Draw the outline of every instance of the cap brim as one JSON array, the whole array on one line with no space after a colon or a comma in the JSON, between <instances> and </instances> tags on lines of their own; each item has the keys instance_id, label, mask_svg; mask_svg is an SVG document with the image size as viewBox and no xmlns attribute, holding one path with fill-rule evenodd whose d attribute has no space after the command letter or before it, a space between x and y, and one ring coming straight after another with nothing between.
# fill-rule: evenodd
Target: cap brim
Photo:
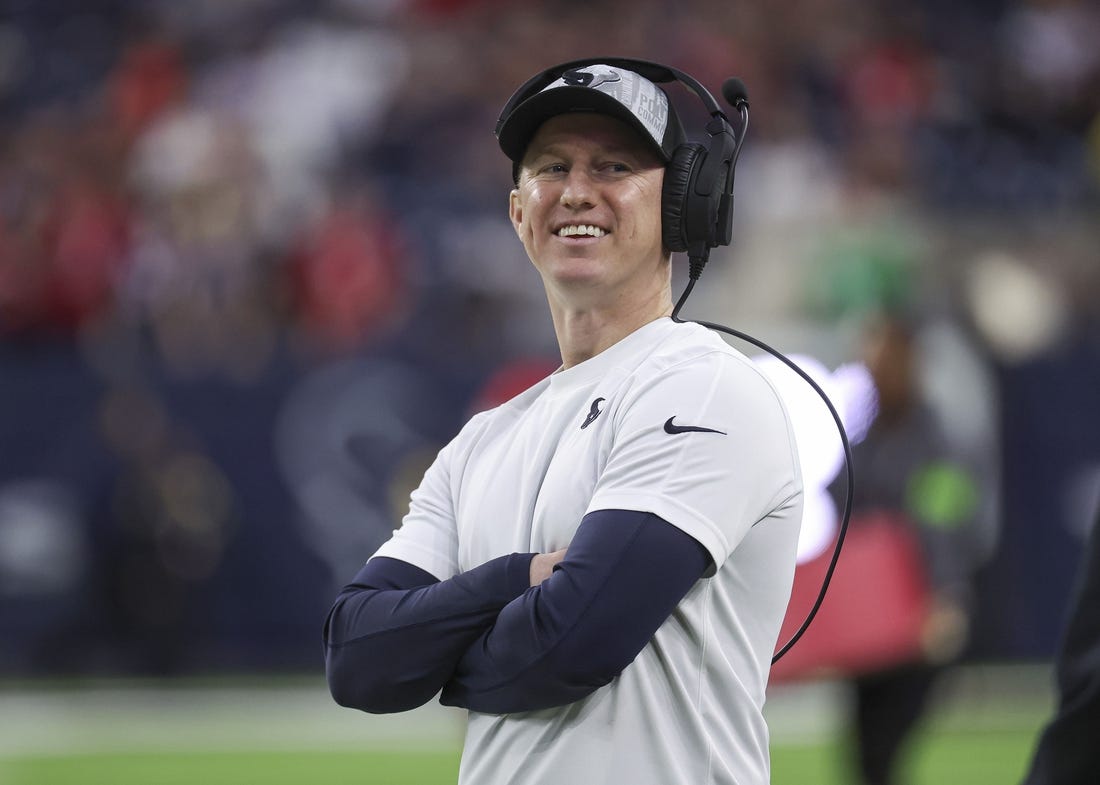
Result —
<instances>
[{"instance_id":1,"label":"cap brim","mask_svg":"<svg viewBox=\"0 0 1100 785\"><path fill-rule=\"evenodd\" d=\"M538 93L519 105L503 123L498 134L498 143L507 157L517 164L521 161L532 138L545 121L557 115L578 112L593 112L610 116L620 120L636 130L665 162L671 158L662 145L662 140L655 140L639 119L625 106L613 97L597 90L586 87L563 86Z\"/></svg>"}]
</instances>

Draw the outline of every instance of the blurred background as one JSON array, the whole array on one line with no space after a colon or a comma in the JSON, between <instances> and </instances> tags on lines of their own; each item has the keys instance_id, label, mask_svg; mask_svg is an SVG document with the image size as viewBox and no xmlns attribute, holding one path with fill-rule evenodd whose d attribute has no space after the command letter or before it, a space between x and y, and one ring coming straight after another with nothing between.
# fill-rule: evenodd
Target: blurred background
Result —
<instances>
[{"instance_id":1,"label":"blurred background","mask_svg":"<svg viewBox=\"0 0 1100 785\"><path fill-rule=\"evenodd\" d=\"M541 288L506 218L510 168L491 135L498 111L518 83L552 63L599 54L642 57L680 67L717 93L725 77L739 75L749 88L753 123L738 169L734 245L716 251L684 314L729 324L818 363L825 376L865 359L869 316L886 310L905 319L917 347L913 385L935 414L969 494L966 517L965 635L956 654L963 691L990 697L1002 682L1036 685L1014 766L1023 760L1051 690L1043 667L1057 646L1083 545L1100 500L1100 8L1087 0L683 2L639 0L505 2L501 0L0 0L0 668L7 760L126 746L115 737L58 733L126 708L104 684L144 684L138 696L185 695L172 685L215 685L226 704L264 703L280 685L309 704L318 742L395 745L389 725L368 724L323 702L320 624L335 593L398 523L423 469L471 413L513 395L556 367L559 358ZM842 714L834 687L811 681L777 700L812 700L827 727ZM671 87L687 126L699 128L699 101ZM446 753L459 737L444 717L438 737ZM52 781L0 763L12 781ZM246 700L224 690L261 682ZM156 722L138 711L127 732Z\"/></svg>"}]
</instances>

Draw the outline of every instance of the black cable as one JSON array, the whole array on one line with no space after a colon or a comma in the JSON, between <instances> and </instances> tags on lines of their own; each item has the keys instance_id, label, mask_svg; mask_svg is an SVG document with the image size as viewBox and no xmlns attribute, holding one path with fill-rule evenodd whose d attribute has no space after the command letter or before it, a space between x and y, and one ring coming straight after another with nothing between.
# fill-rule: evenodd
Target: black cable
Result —
<instances>
[{"instance_id":1,"label":"black cable","mask_svg":"<svg viewBox=\"0 0 1100 785\"><path fill-rule=\"evenodd\" d=\"M698 320L684 320L678 317L692 290L704 264L705 258L702 263L692 260L689 280L671 315L673 321L682 323L690 321L716 331L722 332L749 343L776 357L808 383L824 402L835 422L843 445L846 473L846 490L844 511L835 546L817 598L803 623L790 639L772 658L773 665L790 650L806 631L822 604L836 566L847 531L851 512L853 495L853 476L851 447L842 421L833 404L821 387L799 366L780 352L754 337L723 325Z\"/></svg>"}]
</instances>

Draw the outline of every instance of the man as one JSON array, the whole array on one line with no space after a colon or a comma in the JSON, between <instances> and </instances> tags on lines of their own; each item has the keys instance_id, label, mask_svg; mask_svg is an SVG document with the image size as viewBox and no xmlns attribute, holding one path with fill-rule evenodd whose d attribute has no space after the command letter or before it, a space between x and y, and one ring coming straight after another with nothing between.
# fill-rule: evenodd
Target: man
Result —
<instances>
[{"instance_id":1,"label":"man","mask_svg":"<svg viewBox=\"0 0 1100 785\"><path fill-rule=\"evenodd\" d=\"M791 587L802 502L802 485L790 423L776 390L750 362L702 326L671 321L670 254L661 241L662 187L666 165L685 135L664 91L635 72L602 64L568 70L505 117L497 135L517 178L508 209L514 228L544 284L563 360L560 370L502 406L474 417L428 469L402 525L341 593L324 627L329 685L337 702L374 713L418 707L442 689L441 701L470 711L460 783L630 783L634 785L764 784L769 781L768 733L761 712L771 659Z\"/></svg>"}]
</instances>

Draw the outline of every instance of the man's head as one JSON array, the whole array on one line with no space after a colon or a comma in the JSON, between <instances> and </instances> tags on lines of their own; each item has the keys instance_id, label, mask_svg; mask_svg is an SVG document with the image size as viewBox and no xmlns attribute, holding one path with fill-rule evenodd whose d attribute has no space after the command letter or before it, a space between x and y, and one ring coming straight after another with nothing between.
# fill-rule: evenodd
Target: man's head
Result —
<instances>
[{"instance_id":1,"label":"man's head","mask_svg":"<svg viewBox=\"0 0 1100 785\"><path fill-rule=\"evenodd\" d=\"M662 191L666 164L683 138L683 129L663 90L638 73L618 66L598 64L544 73L520 88L504 110L497 131L500 146L513 161L516 186L510 197L510 218L532 262L541 274L552 301L574 305L593 304L610 298L625 301L665 298L669 287L669 253L662 238Z\"/></svg>"},{"instance_id":2,"label":"man's head","mask_svg":"<svg viewBox=\"0 0 1100 785\"><path fill-rule=\"evenodd\" d=\"M911 317L895 313L883 312L872 315L864 326L862 353L864 362L870 372L877 391L880 417L887 422L904 415L915 401L918 385L918 363L916 341L916 326Z\"/></svg>"},{"instance_id":3,"label":"man's head","mask_svg":"<svg viewBox=\"0 0 1100 785\"><path fill-rule=\"evenodd\" d=\"M718 101L695 78L674 68L643 60L620 58L597 58L564 63L537 74L515 92L502 111L495 129L501 148L513 162L513 178L518 185L523 161L538 129L551 118L589 114L612 117L628 126L661 159L665 172L660 214L664 245L670 252L687 252L692 279L699 277L711 250L732 241L734 169L748 126L748 101L744 83L733 77L723 83L722 94L727 104L737 110L740 128L735 130ZM705 137L699 142L686 142L681 122L660 84L676 82L698 96L710 118L704 127Z\"/></svg>"}]
</instances>

